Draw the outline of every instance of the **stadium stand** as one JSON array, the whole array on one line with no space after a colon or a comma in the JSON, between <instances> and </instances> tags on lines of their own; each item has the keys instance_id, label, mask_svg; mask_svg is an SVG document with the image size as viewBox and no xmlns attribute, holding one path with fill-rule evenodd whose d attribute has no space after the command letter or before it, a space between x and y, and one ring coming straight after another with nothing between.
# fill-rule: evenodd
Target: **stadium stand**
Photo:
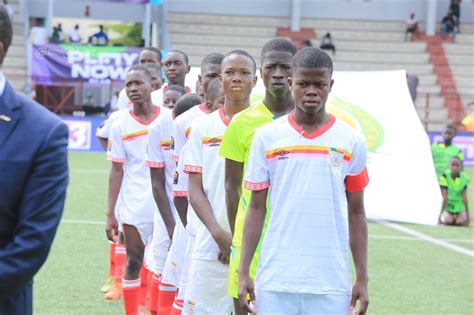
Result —
<instances>
[{"instance_id":1,"label":"stadium stand","mask_svg":"<svg viewBox=\"0 0 474 315\"><path fill-rule=\"evenodd\" d=\"M13 20L13 39L7 55L4 62L3 71L5 75L16 91L22 91L25 85L25 79L27 75L26 64L25 42L24 37L24 31L23 20L19 10L20 0L12 0L8 2L12 7L15 13Z\"/></svg>"}]
</instances>

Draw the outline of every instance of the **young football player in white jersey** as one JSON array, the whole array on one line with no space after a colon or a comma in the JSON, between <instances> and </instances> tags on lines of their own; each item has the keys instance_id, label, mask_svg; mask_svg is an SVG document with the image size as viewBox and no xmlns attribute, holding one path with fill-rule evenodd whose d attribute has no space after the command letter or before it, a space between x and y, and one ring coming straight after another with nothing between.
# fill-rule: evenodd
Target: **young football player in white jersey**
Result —
<instances>
[{"instance_id":1,"label":"young football player in white jersey","mask_svg":"<svg viewBox=\"0 0 474 315\"><path fill-rule=\"evenodd\" d=\"M170 50L165 56L163 63L163 69L166 77L168 81L168 83L164 85L162 89L163 93L165 93L169 85L178 85L185 88L186 93L193 92L191 88L185 85L185 79L191 68L189 64L189 59L186 53L182 51L178 50Z\"/></svg>"},{"instance_id":2,"label":"young football player in white jersey","mask_svg":"<svg viewBox=\"0 0 474 315\"><path fill-rule=\"evenodd\" d=\"M184 157L186 153L186 143L179 153L179 160L175 174L174 187L174 201L177 208L181 207L179 214L182 222L186 229L187 237L187 242L183 257L183 261L177 262L177 270L181 272L179 276L179 290L173 305L173 310L172 315L177 315L181 314L185 295L190 263L193 249L197 226L201 223L200 222L193 210L187 199L188 193L188 175L183 171L184 165ZM207 100L205 108L209 108L211 113L223 106L225 100L222 87L218 78L214 78L207 86L205 95ZM203 115L203 109L198 108L201 113L200 115L193 107L194 113L190 111L188 116L183 122L189 121L188 128L183 128L185 131L186 141L189 134L192 118ZM187 111L183 116L189 113Z\"/></svg>"},{"instance_id":3,"label":"young football player in white jersey","mask_svg":"<svg viewBox=\"0 0 474 315\"><path fill-rule=\"evenodd\" d=\"M154 47L146 47L141 50L139 57L139 64L155 63L160 66L162 65L162 54L160 50ZM133 105L132 104L131 100L128 99L125 88L120 91L117 103L117 107L119 110L126 109L131 109ZM161 106L163 99L163 91L159 89L152 91L151 96L152 102L153 104ZM163 82L160 83L163 84Z\"/></svg>"},{"instance_id":4,"label":"young football player in white jersey","mask_svg":"<svg viewBox=\"0 0 474 315\"><path fill-rule=\"evenodd\" d=\"M174 145L174 149L173 158L177 163L182 153L182 149L188 138L192 121L198 117L205 115L217 109L213 103L219 104L217 100L219 93L222 89L219 82L216 82L216 86L209 89L210 82L217 79L220 72L220 65L224 55L219 53L210 53L204 57L201 63L201 72L198 78L205 94L205 102L192 108L179 117L174 121L174 129L173 133ZM183 163L175 171L174 190L174 202L182 223L183 227L186 226L187 233L181 236L186 238L186 245L184 245L184 253L178 251L177 257L173 257L175 264L176 277L179 282L179 291L173 304L173 310L174 314L180 314L184 299L185 279L182 279L181 272L187 273L189 263L185 263L186 257L190 260L192 244L187 244L188 238L194 239L194 224L187 225L187 217L188 201L187 197L188 183L188 176L183 171ZM195 213L191 210L188 215L192 216ZM211 99L209 93L216 97ZM179 229L175 232L185 232ZM170 251L174 252L174 248ZM186 270L183 269L186 265Z\"/></svg>"},{"instance_id":5,"label":"young football player in white jersey","mask_svg":"<svg viewBox=\"0 0 474 315\"><path fill-rule=\"evenodd\" d=\"M117 229L117 221L114 214L117 198L120 197L120 205L119 214L122 225L127 256L125 271L122 284L126 314L137 314L140 301L140 291L141 283L139 275L143 260L145 249L152 239L162 247L158 250L156 246L152 249L165 253L162 261L166 260L166 253L169 246L170 240L161 216L158 216L160 220L154 220L154 214L158 211L153 196L149 169L145 165L145 158L149 129L171 116L171 112L167 109L152 104L150 95L151 89L151 77L149 72L143 65L137 65L130 68L127 73L125 82L127 95L133 103L133 109L120 116L112 127L110 134L110 159L113 163L109 179L109 199L106 228L107 236L111 241ZM161 237L155 237L158 230Z\"/></svg>"},{"instance_id":6,"label":"young football player in white jersey","mask_svg":"<svg viewBox=\"0 0 474 315\"><path fill-rule=\"evenodd\" d=\"M256 65L252 56L245 51L235 50L226 55L222 61L220 78L225 96L225 104L217 111L207 116L197 119L193 124L184 158L184 169L189 175L189 200L202 224L198 228L195 241L189 273L189 281L187 285L183 310L183 314L231 314L233 307L232 298L227 294L228 266L231 242L231 235L225 206L224 177L224 159L218 155L219 147L228 124L234 115L250 106L250 95L257 79L255 75Z\"/></svg>"},{"instance_id":7,"label":"young football player in white jersey","mask_svg":"<svg viewBox=\"0 0 474 315\"><path fill-rule=\"evenodd\" d=\"M101 290L106 293L104 297L105 299L114 300L120 299L122 295L121 280L123 274L123 270L125 258L125 249L123 243L123 238L120 230L115 242L110 242L109 253L109 276L105 284ZM120 110L112 113L109 118L102 123L96 131L96 136L103 147L107 150L107 154L111 153L107 149L110 131L111 127L118 117L123 114L127 110ZM149 70L151 77L151 82L152 92L159 90L163 82L161 68L158 63L150 62L142 63ZM141 55L142 57L139 61L144 62L154 55L147 51L143 51ZM117 204L116 209L116 216L119 208L121 204ZM160 104L156 104L155 105L160 106Z\"/></svg>"},{"instance_id":8,"label":"young football player in white jersey","mask_svg":"<svg viewBox=\"0 0 474 315\"><path fill-rule=\"evenodd\" d=\"M357 299L359 304L356 314L365 314L368 304L367 281L367 228L363 197L364 189L368 183L366 167L367 152L364 138L349 125L326 112L325 105L333 84L332 75L333 67L331 59L324 51L314 47L308 47L296 53L292 60L292 76L288 78L295 105L295 110L277 120L257 129L252 144L244 182L245 187L253 191L245 222L242 253L239 275L239 298L242 305L249 312L257 311L259 315L273 314L353 314ZM255 284L249 275L249 267L260 237L267 210L269 214L268 226L262 242ZM349 257L349 244L351 249L356 273L356 284L352 288ZM250 294L250 303L246 298Z\"/></svg>"}]
</instances>

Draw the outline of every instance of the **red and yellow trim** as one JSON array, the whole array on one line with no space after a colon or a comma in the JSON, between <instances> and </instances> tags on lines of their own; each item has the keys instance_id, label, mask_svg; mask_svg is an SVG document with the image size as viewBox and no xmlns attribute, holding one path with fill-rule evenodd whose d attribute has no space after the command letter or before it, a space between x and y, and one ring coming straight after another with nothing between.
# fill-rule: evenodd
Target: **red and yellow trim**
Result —
<instances>
[{"instance_id":1,"label":"red and yellow trim","mask_svg":"<svg viewBox=\"0 0 474 315\"><path fill-rule=\"evenodd\" d=\"M349 162L352 156L352 154L342 149L328 147L326 146L297 145L293 146L290 146L273 149L266 152L266 156L267 160L271 160L283 156L301 155L308 156L314 156L318 155L327 156L332 152L336 152L342 155L345 162Z\"/></svg>"},{"instance_id":2,"label":"red and yellow trim","mask_svg":"<svg viewBox=\"0 0 474 315\"><path fill-rule=\"evenodd\" d=\"M145 166L152 168L163 168L165 167L165 163L163 162L155 162L147 160L146 162L145 160Z\"/></svg>"},{"instance_id":3,"label":"red and yellow trim","mask_svg":"<svg viewBox=\"0 0 474 315\"><path fill-rule=\"evenodd\" d=\"M188 174L191 173L202 173L202 167L198 166L188 165L184 165L184 172Z\"/></svg>"},{"instance_id":4,"label":"red and yellow trim","mask_svg":"<svg viewBox=\"0 0 474 315\"><path fill-rule=\"evenodd\" d=\"M122 135L122 140L125 141L131 141L136 139L140 137L148 135L148 129L144 129L128 134Z\"/></svg>"},{"instance_id":5,"label":"red and yellow trim","mask_svg":"<svg viewBox=\"0 0 474 315\"><path fill-rule=\"evenodd\" d=\"M244 181L244 188L254 191L258 191L266 189L270 186L270 183L267 179L267 181L260 183L252 183L248 181Z\"/></svg>"},{"instance_id":6,"label":"red and yellow trim","mask_svg":"<svg viewBox=\"0 0 474 315\"><path fill-rule=\"evenodd\" d=\"M345 181L346 191L349 192L356 192L361 191L366 187L369 182L368 172L366 166L358 175L350 176L346 176Z\"/></svg>"}]
</instances>

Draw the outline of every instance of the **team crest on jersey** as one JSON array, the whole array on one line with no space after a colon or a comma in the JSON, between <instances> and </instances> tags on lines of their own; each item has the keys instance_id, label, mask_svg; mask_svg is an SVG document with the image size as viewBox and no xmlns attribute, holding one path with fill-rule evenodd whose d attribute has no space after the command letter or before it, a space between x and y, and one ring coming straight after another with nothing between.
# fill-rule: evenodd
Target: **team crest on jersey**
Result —
<instances>
[{"instance_id":1,"label":"team crest on jersey","mask_svg":"<svg viewBox=\"0 0 474 315\"><path fill-rule=\"evenodd\" d=\"M215 138L211 138L208 142L209 142L209 145L210 147L219 146L221 142L221 139L214 137Z\"/></svg>"},{"instance_id":2,"label":"team crest on jersey","mask_svg":"<svg viewBox=\"0 0 474 315\"><path fill-rule=\"evenodd\" d=\"M284 160L290 158L287 156L290 152L286 150L280 150L275 153L277 156L278 154L278 160Z\"/></svg>"},{"instance_id":3,"label":"team crest on jersey","mask_svg":"<svg viewBox=\"0 0 474 315\"><path fill-rule=\"evenodd\" d=\"M179 173L176 171L175 171L173 183L175 184L173 185L177 185L178 183L179 177Z\"/></svg>"},{"instance_id":4,"label":"team crest on jersey","mask_svg":"<svg viewBox=\"0 0 474 315\"><path fill-rule=\"evenodd\" d=\"M344 156L342 153L334 151L330 151L329 154L329 161L332 166L336 168L340 168L342 164L342 161Z\"/></svg>"},{"instance_id":5,"label":"team crest on jersey","mask_svg":"<svg viewBox=\"0 0 474 315\"><path fill-rule=\"evenodd\" d=\"M173 137L171 137L170 144L170 150L174 150L175 146L175 141Z\"/></svg>"}]
</instances>

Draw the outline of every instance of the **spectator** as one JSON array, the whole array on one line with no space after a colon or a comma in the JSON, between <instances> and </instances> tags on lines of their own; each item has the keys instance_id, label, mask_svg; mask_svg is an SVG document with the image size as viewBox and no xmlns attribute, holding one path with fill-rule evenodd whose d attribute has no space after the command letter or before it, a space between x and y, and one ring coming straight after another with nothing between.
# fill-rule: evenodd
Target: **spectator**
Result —
<instances>
[{"instance_id":1,"label":"spectator","mask_svg":"<svg viewBox=\"0 0 474 315\"><path fill-rule=\"evenodd\" d=\"M439 181L441 187L443 198L441 212L439 218L439 224L462 226L469 226L468 198L467 195L467 188L469 181L469 177L466 173L462 171L462 161L459 157L455 156L450 159L449 168L440 176Z\"/></svg>"},{"instance_id":2,"label":"spectator","mask_svg":"<svg viewBox=\"0 0 474 315\"><path fill-rule=\"evenodd\" d=\"M51 36L50 41L52 43L58 44L63 42L64 40L64 34L62 28L62 26L59 22L58 26L53 28L53 32Z\"/></svg>"},{"instance_id":3,"label":"spectator","mask_svg":"<svg viewBox=\"0 0 474 315\"><path fill-rule=\"evenodd\" d=\"M333 55L334 56L336 52L336 48L333 42L333 40L330 33L326 33L326 35L322 38L320 48L324 50L331 50ZM311 42L308 43L311 44ZM312 46L307 46L310 47Z\"/></svg>"},{"instance_id":4,"label":"spectator","mask_svg":"<svg viewBox=\"0 0 474 315\"><path fill-rule=\"evenodd\" d=\"M79 30L79 26L77 23L75 26L71 28L68 32L69 40L69 42L74 43L81 43L81 38L78 31Z\"/></svg>"},{"instance_id":5,"label":"spectator","mask_svg":"<svg viewBox=\"0 0 474 315\"><path fill-rule=\"evenodd\" d=\"M456 135L457 131L453 124L447 124L442 132L443 142L434 143L432 146L432 154L437 176L439 178L446 170L449 166L449 161L453 156L457 156L461 160L465 159L462 150L458 146L451 144Z\"/></svg>"},{"instance_id":6,"label":"spectator","mask_svg":"<svg viewBox=\"0 0 474 315\"><path fill-rule=\"evenodd\" d=\"M450 10L447 15L443 18L441 22L441 26L440 30L443 35L447 35L452 37L454 41L455 38L456 32L455 26L457 25L456 18L453 14L451 10Z\"/></svg>"},{"instance_id":7,"label":"spectator","mask_svg":"<svg viewBox=\"0 0 474 315\"><path fill-rule=\"evenodd\" d=\"M107 46L109 41L109 39L107 35L104 31L103 25L99 25L99 32L96 33L92 35L89 39L89 43L93 45L102 46Z\"/></svg>"},{"instance_id":8,"label":"spectator","mask_svg":"<svg viewBox=\"0 0 474 315\"><path fill-rule=\"evenodd\" d=\"M14 10L13 9L10 4L9 5L7 0L4 0L3 3L11 22L13 23Z\"/></svg>"},{"instance_id":9,"label":"spectator","mask_svg":"<svg viewBox=\"0 0 474 315\"><path fill-rule=\"evenodd\" d=\"M418 30L418 22L415 16L415 13L411 13L409 19L407 19L406 23L405 40L412 40L413 36L413 34L417 32Z\"/></svg>"},{"instance_id":10,"label":"spectator","mask_svg":"<svg viewBox=\"0 0 474 315\"><path fill-rule=\"evenodd\" d=\"M30 36L31 42L35 45L43 45L47 43L48 41L48 32L44 25L44 19L42 18L38 18L34 20L35 26L32 27L30 31Z\"/></svg>"},{"instance_id":11,"label":"spectator","mask_svg":"<svg viewBox=\"0 0 474 315\"><path fill-rule=\"evenodd\" d=\"M455 18L455 24L454 26L457 33L460 33L460 4L461 0L451 0L450 3L449 12L450 10Z\"/></svg>"}]
</instances>

